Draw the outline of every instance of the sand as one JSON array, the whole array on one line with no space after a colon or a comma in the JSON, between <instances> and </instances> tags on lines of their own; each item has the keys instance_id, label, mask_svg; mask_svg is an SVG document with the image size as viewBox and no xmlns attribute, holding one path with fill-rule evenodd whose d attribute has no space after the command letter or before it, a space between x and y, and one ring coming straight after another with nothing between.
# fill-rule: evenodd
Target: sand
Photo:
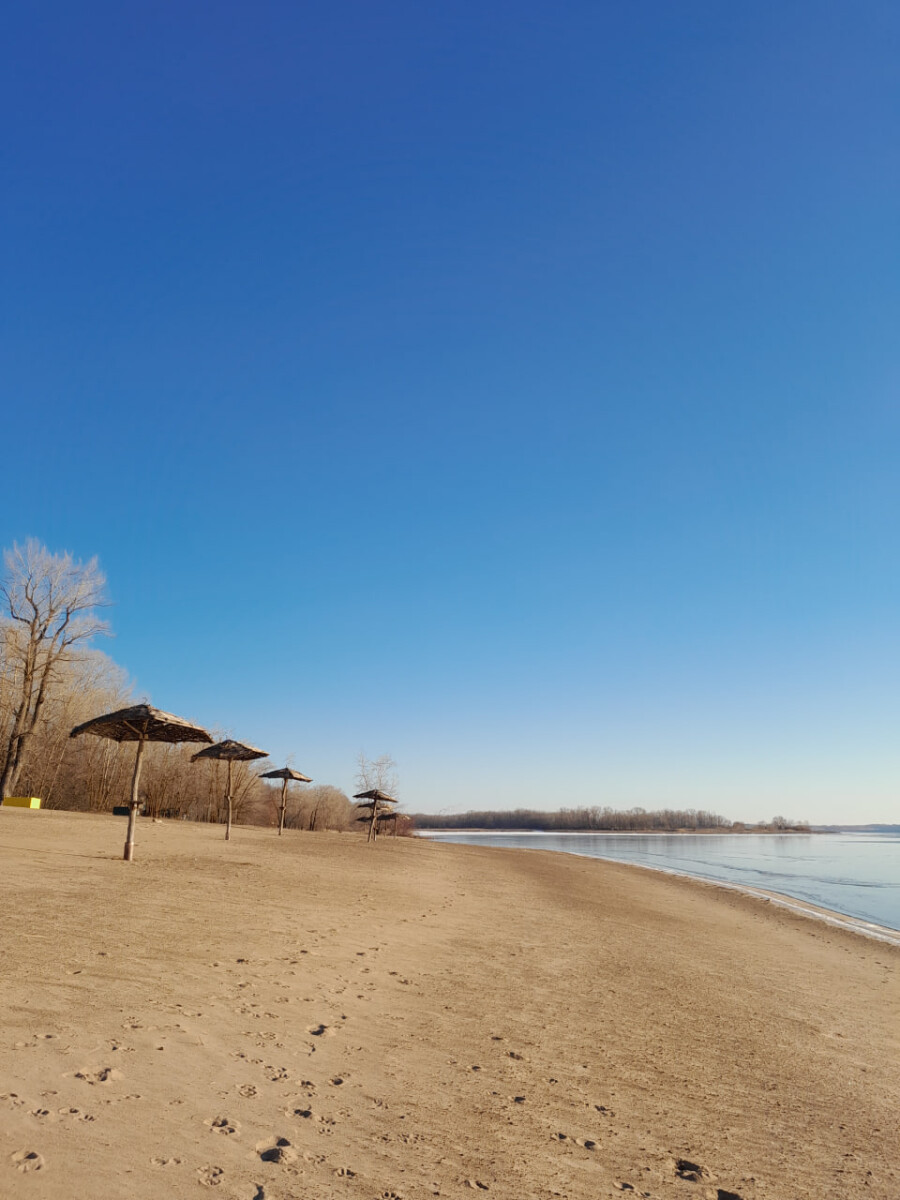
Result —
<instances>
[{"instance_id":1,"label":"sand","mask_svg":"<svg viewBox=\"0 0 900 1200\"><path fill-rule=\"evenodd\" d=\"M4 895L0 1061L0 1197L51 1200L171 1200L208 1194L215 1200L386 1200L481 1194L506 1198L682 1197L686 1200L813 1200L900 1197L900 951L725 889L618 865L538 851L504 850L387 838L370 847L358 835L285 833L238 827L227 846L218 827L140 821L134 864L121 862L124 819L0 809L0 874Z\"/></svg>"}]
</instances>

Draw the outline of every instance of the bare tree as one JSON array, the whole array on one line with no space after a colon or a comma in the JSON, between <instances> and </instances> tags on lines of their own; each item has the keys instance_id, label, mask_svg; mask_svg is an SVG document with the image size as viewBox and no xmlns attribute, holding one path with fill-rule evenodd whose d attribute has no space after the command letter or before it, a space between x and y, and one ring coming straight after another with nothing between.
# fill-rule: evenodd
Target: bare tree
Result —
<instances>
[{"instance_id":1,"label":"bare tree","mask_svg":"<svg viewBox=\"0 0 900 1200\"><path fill-rule=\"evenodd\" d=\"M376 759L369 759L364 752L360 751L357 757L357 765L356 782L360 791L364 791L375 788L391 796L396 797L398 785L397 772L397 764L389 754L383 754Z\"/></svg>"},{"instance_id":2,"label":"bare tree","mask_svg":"<svg viewBox=\"0 0 900 1200\"><path fill-rule=\"evenodd\" d=\"M35 729L29 752L22 766L16 786L20 794L41 797L43 808L78 807L103 811L112 805L114 796L124 790L123 773L126 764L120 763L108 739L71 740L68 735L71 728L102 711L111 711L126 705L130 690L126 673L99 650L79 648L66 664L59 664L57 677Z\"/></svg>"},{"instance_id":3,"label":"bare tree","mask_svg":"<svg viewBox=\"0 0 900 1200\"><path fill-rule=\"evenodd\" d=\"M361 803L357 809L357 820L361 822L368 820L369 827L367 840L375 840L379 831L387 822L396 830L395 815L388 810L388 804L396 800L398 783L395 762L389 754L382 754L379 758L372 760L368 759L364 752L360 751L357 758L357 783L362 794L371 794L371 798L365 803Z\"/></svg>"},{"instance_id":4,"label":"bare tree","mask_svg":"<svg viewBox=\"0 0 900 1200\"><path fill-rule=\"evenodd\" d=\"M4 610L1 617L3 634L4 678L9 686L10 722L4 731L0 780L0 799L13 794L35 729L62 666L68 663L76 645L108 631L108 624L97 616L96 609L106 604L104 577L95 558L84 563L74 560L71 554L52 554L35 539L29 539L23 547L16 544L4 555L5 573L0 590Z\"/></svg>"},{"instance_id":5,"label":"bare tree","mask_svg":"<svg viewBox=\"0 0 900 1200\"><path fill-rule=\"evenodd\" d=\"M326 829L343 830L348 827L355 807L350 798L340 789L332 785L324 784L318 785L314 784L303 789L302 793L290 798L285 824L290 829L317 831Z\"/></svg>"}]
</instances>

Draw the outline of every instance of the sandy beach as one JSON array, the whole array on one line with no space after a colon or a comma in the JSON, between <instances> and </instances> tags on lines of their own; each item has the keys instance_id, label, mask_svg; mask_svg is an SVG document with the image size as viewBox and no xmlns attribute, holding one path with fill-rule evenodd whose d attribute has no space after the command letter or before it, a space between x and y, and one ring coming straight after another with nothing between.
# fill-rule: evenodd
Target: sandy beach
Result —
<instances>
[{"instance_id":1,"label":"sandy beach","mask_svg":"<svg viewBox=\"0 0 900 1200\"><path fill-rule=\"evenodd\" d=\"M683 1197L687 1200L895 1200L900 1194L900 950L714 885L564 855L385 838L372 848L358 835L285 833L240 826L227 846L220 827L140 821L135 863L120 861L126 822L109 816L0 810L0 865L3 893L3 1025L0 1037L0 1196L46 1200L178 1200L211 1192L215 1200L401 1200L486 1193L505 1198Z\"/></svg>"}]
</instances>

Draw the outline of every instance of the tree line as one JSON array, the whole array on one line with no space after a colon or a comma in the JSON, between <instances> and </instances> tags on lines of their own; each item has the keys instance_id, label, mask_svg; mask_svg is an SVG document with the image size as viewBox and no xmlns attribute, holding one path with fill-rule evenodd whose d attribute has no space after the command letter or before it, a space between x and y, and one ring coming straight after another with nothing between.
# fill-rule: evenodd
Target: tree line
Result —
<instances>
[{"instance_id":1,"label":"tree line","mask_svg":"<svg viewBox=\"0 0 900 1200\"><path fill-rule=\"evenodd\" d=\"M749 826L741 822L733 822L717 813L697 809L648 811L641 807L619 810L608 807L561 808L555 812L520 808L510 811L470 811L453 815L413 814L411 818L417 828L424 830L458 830L463 829L552 832L670 832L674 831L729 830L733 832L807 830L806 823L778 817Z\"/></svg>"},{"instance_id":2,"label":"tree line","mask_svg":"<svg viewBox=\"0 0 900 1200\"><path fill-rule=\"evenodd\" d=\"M37 796L45 808L106 813L126 801L134 756L107 738L69 738L70 729L98 714L135 703L127 672L92 643L110 630L100 611L106 606L106 581L95 558L83 564L68 554L53 554L34 539L5 552L0 594L0 796ZM141 780L141 800L148 815L219 823L223 820L225 762L213 760L190 762L195 746L148 744ZM328 783L290 789L285 824L288 828L311 830L356 828L356 806L343 790ZM276 824L281 788L257 778L270 765L266 759L233 764L233 810L236 823L269 825ZM356 768L361 787L378 786L389 780L396 789L395 767L388 755L372 761L361 755Z\"/></svg>"},{"instance_id":3,"label":"tree line","mask_svg":"<svg viewBox=\"0 0 900 1200\"><path fill-rule=\"evenodd\" d=\"M473 811L449 815L414 814L412 819L419 829L468 829L529 830L545 832L576 831L668 831L730 828L731 822L716 813L696 809L647 811L639 807L624 811L606 807L583 807L544 811L523 808L509 811Z\"/></svg>"}]
</instances>

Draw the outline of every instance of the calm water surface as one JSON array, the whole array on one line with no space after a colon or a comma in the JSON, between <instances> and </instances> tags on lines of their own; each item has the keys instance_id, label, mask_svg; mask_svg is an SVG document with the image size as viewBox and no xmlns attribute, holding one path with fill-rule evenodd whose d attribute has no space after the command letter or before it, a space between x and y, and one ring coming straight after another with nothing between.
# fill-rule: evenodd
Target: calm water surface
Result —
<instances>
[{"instance_id":1,"label":"calm water surface","mask_svg":"<svg viewBox=\"0 0 900 1200\"><path fill-rule=\"evenodd\" d=\"M484 845L554 850L645 865L709 879L776 892L869 922L900 931L900 835L890 834L671 835L512 833L427 834L442 840Z\"/></svg>"}]
</instances>

